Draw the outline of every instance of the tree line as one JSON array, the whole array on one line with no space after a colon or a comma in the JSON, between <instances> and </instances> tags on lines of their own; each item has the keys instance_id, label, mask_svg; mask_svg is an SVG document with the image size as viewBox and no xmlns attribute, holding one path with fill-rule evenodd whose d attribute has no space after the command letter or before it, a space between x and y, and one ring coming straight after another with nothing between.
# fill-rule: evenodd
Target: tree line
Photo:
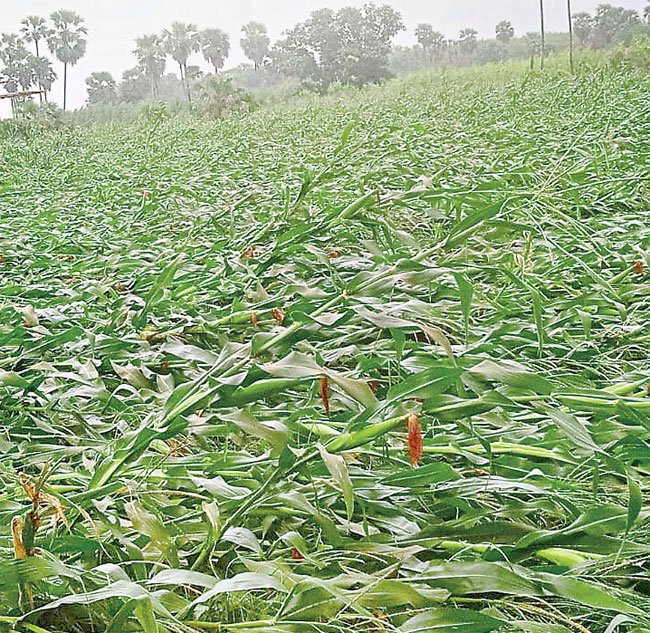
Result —
<instances>
[{"instance_id":1,"label":"tree line","mask_svg":"<svg viewBox=\"0 0 650 633\"><path fill-rule=\"evenodd\" d=\"M397 50L392 41L405 27L400 13L390 6L370 3L360 8L322 9L313 12L306 21L291 28L272 46L266 27L257 21L242 26L240 44L256 75L261 71L280 77L294 77L306 88L324 92L334 83L357 86L386 79L391 75L391 58L398 54L420 57L420 64L467 64L503 60L521 54L521 47L515 47L516 35L511 21L503 20L496 25L494 39L479 40L477 31L471 27L461 30L458 39L448 39L431 24L419 24L414 31L417 45ZM182 98L192 102L192 83L203 73L191 57L200 54L218 74L223 68L231 50L230 37L225 31L215 27L200 30L197 25L175 22L161 33L144 35L136 39L134 48L135 66L125 71L119 84L108 72L94 72L86 80L89 103L131 102L152 99L172 100ZM83 18L74 11L59 10L48 18L32 15L22 20L20 34L3 33L0 37L0 82L8 93L37 87L41 102L46 100L58 76L44 48L63 66L63 109L67 106L68 69L82 58L86 51L88 33ZM571 0L567 0L570 60L573 65L573 46L605 48L647 30L650 23L650 2L641 16L637 11L605 4L599 5L594 14L572 12ZM538 33L528 33L521 40L532 63L539 56L542 67L548 51L546 32L544 0L539 0L540 29ZM169 58L177 66L179 75L165 74Z\"/></svg>"},{"instance_id":2,"label":"tree line","mask_svg":"<svg viewBox=\"0 0 650 633\"><path fill-rule=\"evenodd\" d=\"M21 20L21 34L3 33L0 37L0 61L4 65L0 70L0 80L7 92L15 92L20 88L26 91L33 87L38 87L40 101L47 101L48 94L57 76L51 60L44 54L43 43L49 51L63 66L64 98L64 110L66 106L68 68L75 65L86 52L86 39L87 31L81 17L73 11L60 10L52 13L49 20L39 16L32 15ZM34 46L34 54L29 50L28 46Z\"/></svg>"}]
</instances>

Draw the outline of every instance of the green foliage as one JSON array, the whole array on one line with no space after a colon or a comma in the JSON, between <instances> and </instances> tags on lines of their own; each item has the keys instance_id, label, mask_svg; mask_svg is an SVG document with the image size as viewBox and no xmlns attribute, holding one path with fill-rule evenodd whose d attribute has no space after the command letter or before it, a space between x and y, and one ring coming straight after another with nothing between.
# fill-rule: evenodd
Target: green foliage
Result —
<instances>
[{"instance_id":1,"label":"green foliage","mask_svg":"<svg viewBox=\"0 0 650 633\"><path fill-rule=\"evenodd\" d=\"M251 631L269 633L359 631L640 632L650 627L648 507L650 455L648 336L650 321L647 75L612 65L593 71L579 63L574 77L551 56L545 73L525 71L525 63L417 75L361 90L345 87L326 97L305 95L287 104L217 121L175 115L170 106L133 107L133 121L0 136L0 602L0 625L14 631ZM422 427L423 458L417 468L410 465L406 419L413 413ZM201 79L225 94L233 85L213 76ZM21 535L28 555L14 559Z\"/></svg>"},{"instance_id":2,"label":"green foliage","mask_svg":"<svg viewBox=\"0 0 650 633\"><path fill-rule=\"evenodd\" d=\"M86 80L88 99L88 104L92 105L97 104L109 104L114 102L117 97L116 82L110 73L106 72L93 72Z\"/></svg>"},{"instance_id":3,"label":"green foliage","mask_svg":"<svg viewBox=\"0 0 650 633\"><path fill-rule=\"evenodd\" d=\"M596 48L603 48L614 44L626 42L634 34L637 27L641 27L641 20L637 11L621 7L617 7L607 4L601 4L597 8L593 21L593 30L591 34L592 45Z\"/></svg>"},{"instance_id":4,"label":"green foliage","mask_svg":"<svg viewBox=\"0 0 650 633\"><path fill-rule=\"evenodd\" d=\"M0 121L0 136L10 139L16 137L23 137L28 138L33 137L56 130L60 130L69 125L69 121L59 107L51 103L47 103L40 105L30 101L25 101L15 104L15 116L13 120Z\"/></svg>"},{"instance_id":5,"label":"green foliage","mask_svg":"<svg viewBox=\"0 0 650 633\"><path fill-rule=\"evenodd\" d=\"M286 38L275 46L271 56L274 62L285 74L298 77L306 86L325 92L335 82L359 86L371 82L378 82L388 77L388 58L393 37L404 28L400 14L387 5L378 6L368 3L362 9L347 7L336 12L330 9L323 9L313 12L308 20L288 31Z\"/></svg>"},{"instance_id":6,"label":"green foliage","mask_svg":"<svg viewBox=\"0 0 650 633\"><path fill-rule=\"evenodd\" d=\"M648 73L650 70L650 36L635 40L630 46L620 48L611 55L610 63L617 68L628 68L633 69L642 73Z\"/></svg>"},{"instance_id":7,"label":"green foliage","mask_svg":"<svg viewBox=\"0 0 650 633\"><path fill-rule=\"evenodd\" d=\"M232 78L228 77L207 76L197 83L199 98L198 104L207 117L213 119L220 119L229 114L247 112L252 111L256 106L255 102L251 95L245 90L236 86Z\"/></svg>"}]
</instances>

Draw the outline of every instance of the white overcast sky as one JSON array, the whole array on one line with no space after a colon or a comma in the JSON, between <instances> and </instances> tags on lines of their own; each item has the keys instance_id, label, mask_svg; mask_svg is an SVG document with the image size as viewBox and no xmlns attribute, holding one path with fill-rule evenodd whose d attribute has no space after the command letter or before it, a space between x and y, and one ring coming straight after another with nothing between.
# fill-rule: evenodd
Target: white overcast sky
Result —
<instances>
[{"instance_id":1,"label":"white overcast sky","mask_svg":"<svg viewBox=\"0 0 650 633\"><path fill-rule=\"evenodd\" d=\"M86 97L85 79L92 71L110 71L117 80L124 70L136 64L132 53L135 38L142 34L159 32L175 20L196 23L200 28L217 26L230 33L232 49L227 68L246 60L239 46L241 25L251 20L265 22L274 41L283 31L306 18L311 11L326 6L336 8L352 5L362 6L367 0L55 0L0 0L0 32L17 32L23 17L30 14L47 16L53 11L61 8L74 9L83 16L89 31L87 54L69 73L69 105L74 108L82 105ZM511 20L518 34L538 29L538 0L386 0L402 13L407 30L396 41L401 44L410 44L414 41L413 30L418 23L427 22L449 37L457 37L461 28L472 27L478 30L481 36L493 36L495 23L503 19ZM566 0L546 0L548 31L566 29ZM591 11L604 0L573 0L574 12L585 10ZM610 0L612 4L642 10L647 0ZM53 88L53 100L61 102L63 81L58 81ZM0 112L6 114L8 104L4 103ZM193 61L204 65L199 54ZM55 69L62 76L58 62ZM173 71L175 66L168 64L168 70Z\"/></svg>"}]
</instances>

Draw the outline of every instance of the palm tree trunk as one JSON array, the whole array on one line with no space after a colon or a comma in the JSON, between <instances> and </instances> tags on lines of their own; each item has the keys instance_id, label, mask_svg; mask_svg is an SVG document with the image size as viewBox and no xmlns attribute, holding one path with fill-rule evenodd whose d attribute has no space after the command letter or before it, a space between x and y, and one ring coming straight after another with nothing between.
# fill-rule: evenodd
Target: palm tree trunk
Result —
<instances>
[{"instance_id":1,"label":"palm tree trunk","mask_svg":"<svg viewBox=\"0 0 650 633\"><path fill-rule=\"evenodd\" d=\"M189 94L188 86L186 80L186 74L184 71L184 66L180 61L179 63L180 73L182 86L188 100L188 101L192 102Z\"/></svg>"},{"instance_id":2,"label":"palm tree trunk","mask_svg":"<svg viewBox=\"0 0 650 633\"><path fill-rule=\"evenodd\" d=\"M39 80L38 82L38 87L41 92L39 94L39 102L42 106L43 100L43 96L42 91L43 89L41 84ZM35 44L36 57L37 59L40 57L39 52L39 44L38 39L34 40Z\"/></svg>"},{"instance_id":3,"label":"palm tree trunk","mask_svg":"<svg viewBox=\"0 0 650 633\"><path fill-rule=\"evenodd\" d=\"M186 90L188 101L191 105L192 101L189 81L187 77L187 66L185 63L184 68L184 76L185 80Z\"/></svg>"},{"instance_id":4,"label":"palm tree trunk","mask_svg":"<svg viewBox=\"0 0 650 633\"><path fill-rule=\"evenodd\" d=\"M568 21L569 27L569 57L571 73L574 74L574 46L572 13L571 0L567 0Z\"/></svg>"},{"instance_id":5,"label":"palm tree trunk","mask_svg":"<svg viewBox=\"0 0 650 633\"><path fill-rule=\"evenodd\" d=\"M67 103L67 63L64 63L64 84L63 105L63 110L66 111Z\"/></svg>"},{"instance_id":6,"label":"palm tree trunk","mask_svg":"<svg viewBox=\"0 0 650 633\"><path fill-rule=\"evenodd\" d=\"M542 36L542 60L540 63L540 68L544 69L544 59L546 56L546 30L544 26L544 0L539 0L539 19L540 29Z\"/></svg>"}]
</instances>

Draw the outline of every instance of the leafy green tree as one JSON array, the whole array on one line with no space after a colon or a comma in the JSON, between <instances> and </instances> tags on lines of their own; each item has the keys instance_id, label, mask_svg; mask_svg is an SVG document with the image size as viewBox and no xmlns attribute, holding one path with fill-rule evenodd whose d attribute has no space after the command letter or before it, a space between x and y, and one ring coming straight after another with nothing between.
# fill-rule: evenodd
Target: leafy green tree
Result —
<instances>
[{"instance_id":1,"label":"leafy green tree","mask_svg":"<svg viewBox=\"0 0 650 633\"><path fill-rule=\"evenodd\" d=\"M86 80L88 99L88 104L92 105L97 104L107 104L114 103L117 98L117 88L116 81L110 73L106 72L93 72Z\"/></svg>"},{"instance_id":2,"label":"leafy green tree","mask_svg":"<svg viewBox=\"0 0 650 633\"><path fill-rule=\"evenodd\" d=\"M587 45L592 35L594 25L592 16L586 12L580 12L573 15L573 30L579 45L583 47Z\"/></svg>"},{"instance_id":3,"label":"leafy green tree","mask_svg":"<svg viewBox=\"0 0 650 633\"><path fill-rule=\"evenodd\" d=\"M67 102L67 75L68 65L73 66L82 58L86 51L86 40L87 30L82 19L76 12L68 10L60 10L51 14L51 19L53 23L53 28L46 39L50 50L64 67L63 81L64 81L63 109L66 110Z\"/></svg>"},{"instance_id":4,"label":"leafy green tree","mask_svg":"<svg viewBox=\"0 0 650 633\"><path fill-rule=\"evenodd\" d=\"M216 74L222 69L229 54L230 50L230 40L228 34L217 28L209 28L199 32L199 40L201 51L205 60L213 66Z\"/></svg>"},{"instance_id":5,"label":"leafy green tree","mask_svg":"<svg viewBox=\"0 0 650 633\"><path fill-rule=\"evenodd\" d=\"M158 35L153 34L142 36L136 39L136 47L134 51L139 66L143 71L149 82L152 96L156 99L160 97L160 81L163 75L166 65L165 53L163 47L163 43L161 39Z\"/></svg>"},{"instance_id":6,"label":"leafy green tree","mask_svg":"<svg viewBox=\"0 0 650 633\"><path fill-rule=\"evenodd\" d=\"M151 88L150 83L142 67L139 65L123 72L121 81L118 87L117 93L119 101L130 103L137 103L145 100L149 97Z\"/></svg>"},{"instance_id":7,"label":"leafy green tree","mask_svg":"<svg viewBox=\"0 0 650 633\"><path fill-rule=\"evenodd\" d=\"M504 45L508 45L513 38L515 34L514 28L511 22L507 20L503 20L497 24L495 29L496 35L496 39Z\"/></svg>"},{"instance_id":8,"label":"leafy green tree","mask_svg":"<svg viewBox=\"0 0 650 633\"><path fill-rule=\"evenodd\" d=\"M307 21L298 25L288 32L286 39L278 44L273 51L274 62L286 73L298 77L307 86L325 92L332 83L337 82L359 86L371 82L381 81L389 76L388 64L392 38L404 28L400 14L387 5L378 6L368 3L363 8L347 7L335 12L330 9L323 9L313 12Z\"/></svg>"},{"instance_id":9,"label":"leafy green tree","mask_svg":"<svg viewBox=\"0 0 650 633\"><path fill-rule=\"evenodd\" d=\"M258 70L269 53L270 41L266 27L261 23L252 21L242 27L243 36L239 42L247 58L252 60L256 71Z\"/></svg>"},{"instance_id":10,"label":"leafy green tree","mask_svg":"<svg viewBox=\"0 0 650 633\"><path fill-rule=\"evenodd\" d=\"M169 30L165 30L163 34L163 39L165 51L178 63L182 82L187 100L191 102L191 96L189 82L187 78L187 66L188 60L191 54L197 52L200 48L200 40L196 25L178 22L174 22Z\"/></svg>"},{"instance_id":11,"label":"leafy green tree","mask_svg":"<svg viewBox=\"0 0 650 633\"><path fill-rule=\"evenodd\" d=\"M595 48L603 48L627 40L637 27L641 25L641 19L637 11L620 7L616 7L609 4L601 4L597 8L593 23L592 44Z\"/></svg>"}]
</instances>

